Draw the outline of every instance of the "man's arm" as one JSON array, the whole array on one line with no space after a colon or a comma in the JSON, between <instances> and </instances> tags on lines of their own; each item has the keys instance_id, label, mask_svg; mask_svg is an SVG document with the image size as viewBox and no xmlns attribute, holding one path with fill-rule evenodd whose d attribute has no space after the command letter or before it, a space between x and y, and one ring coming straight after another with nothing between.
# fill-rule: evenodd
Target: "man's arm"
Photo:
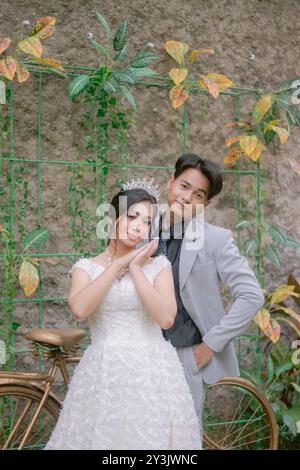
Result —
<instances>
[{"instance_id":1,"label":"man's arm","mask_svg":"<svg viewBox=\"0 0 300 470\"><path fill-rule=\"evenodd\" d=\"M261 292L259 284L253 272L249 266L247 259L241 255L233 239L231 232L229 230L225 232L225 236L220 242L215 255L218 274L225 285L227 285L234 299L234 301L230 309L222 318L219 324L213 326L203 337L203 342L216 352L221 352L227 344L237 336L243 333L251 320L264 303L264 298Z\"/></svg>"}]
</instances>

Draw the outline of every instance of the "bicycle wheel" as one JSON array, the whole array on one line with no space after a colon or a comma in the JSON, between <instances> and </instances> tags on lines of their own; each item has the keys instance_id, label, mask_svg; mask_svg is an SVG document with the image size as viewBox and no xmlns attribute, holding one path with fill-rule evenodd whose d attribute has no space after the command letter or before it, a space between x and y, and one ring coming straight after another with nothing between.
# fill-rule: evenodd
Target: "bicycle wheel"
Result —
<instances>
[{"instance_id":1,"label":"bicycle wheel","mask_svg":"<svg viewBox=\"0 0 300 470\"><path fill-rule=\"evenodd\" d=\"M58 419L60 408L57 402L53 398L48 397L26 441L24 447L21 443L26 431L43 396L43 392L35 387L29 385L15 384L4 384L0 386L0 449L5 450L15 450L19 449L30 450L39 450L43 448L49 439L52 431Z\"/></svg>"},{"instance_id":2,"label":"bicycle wheel","mask_svg":"<svg viewBox=\"0 0 300 470\"><path fill-rule=\"evenodd\" d=\"M210 449L229 450L254 450L277 449L278 443L278 431L275 417L272 409L269 403L262 393L249 381L241 378L230 377L223 379L217 383L207 387L207 393L204 407L203 420L204 434L203 439L205 447Z\"/></svg>"}]
</instances>

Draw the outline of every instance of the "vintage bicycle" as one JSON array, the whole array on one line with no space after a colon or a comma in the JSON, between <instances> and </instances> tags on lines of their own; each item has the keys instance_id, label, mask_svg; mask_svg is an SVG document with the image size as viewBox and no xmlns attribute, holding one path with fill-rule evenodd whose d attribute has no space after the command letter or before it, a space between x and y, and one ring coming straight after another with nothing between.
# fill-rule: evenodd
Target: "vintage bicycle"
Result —
<instances>
[{"instance_id":1,"label":"vintage bicycle","mask_svg":"<svg viewBox=\"0 0 300 470\"><path fill-rule=\"evenodd\" d=\"M62 401L54 389L59 370L66 388L70 380L69 364L77 365L81 358L76 353L80 342L86 334L85 330L77 329L32 329L25 337L34 344L32 353L35 357L39 356L50 361L51 365L49 370L46 374L38 373L0 371L0 450L43 449L48 441L56 423L62 406ZM207 393L204 411L204 448L221 450L232 449L242 450L277 449L278 441L278 432L275 417L271 407L264 395L250 381L236 377L229 377L207 387Z\"/></svg>"}]
</instances>

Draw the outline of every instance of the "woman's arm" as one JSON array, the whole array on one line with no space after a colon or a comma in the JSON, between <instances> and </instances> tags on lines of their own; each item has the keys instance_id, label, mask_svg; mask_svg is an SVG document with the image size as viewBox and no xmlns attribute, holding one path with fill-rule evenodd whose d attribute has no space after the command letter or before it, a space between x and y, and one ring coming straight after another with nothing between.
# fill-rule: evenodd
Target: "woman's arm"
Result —
<instances>
[{"instance_id":1,"label":"woman's arm","mask_svg":"<svg viewBox=\"0 0 300 470\"><path fill-rule=\"evenodd\" d=\"M139 265L128 266L131 274L138 294L146 310L154 321L163 329L168 329L172 327L177 313L177 306L175 294L173 276L171 268L168 266L162 269L156 277L154 281L154 285L151 284Z\"/></svg>"},{"instance_id":2,"label":"woman's arm","mask_svg":"<svg viewBox=\"0 0 300 470\"><path fill-rule=\"evenodd\" d=\"M83 268L75 268L72 274L72 283L68 301L70 307L75 318L81 320L85 319L91 315L102 301L116 278L120 268L117 263L113 263L107 267L103 273L93 281L90 281L88 274Z\"/></svg>"}]
</instances>

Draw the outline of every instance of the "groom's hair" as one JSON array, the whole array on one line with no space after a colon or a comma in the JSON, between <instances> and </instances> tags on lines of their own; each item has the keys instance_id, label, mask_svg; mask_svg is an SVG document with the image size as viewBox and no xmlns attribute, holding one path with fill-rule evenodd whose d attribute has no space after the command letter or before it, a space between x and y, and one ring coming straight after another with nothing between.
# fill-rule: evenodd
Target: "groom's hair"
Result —
<instances>
[{"instance_id":1,"label":"groom's hair","mask_svg":"<svg viewBox=\"0 0 300 470\"><path fill-rule=\"evenodd\" d=\"M216 163L208 159L204 159L199 156L195 154L190 153L181 155L176 162L175 167L174 179L178 178L184 171L191 168L196 169L202 173L209 181L209 190L208 199L211 199L215 196L221 192L223 184L223 180L220 168Z\"/></svg>"}]
</instances>

